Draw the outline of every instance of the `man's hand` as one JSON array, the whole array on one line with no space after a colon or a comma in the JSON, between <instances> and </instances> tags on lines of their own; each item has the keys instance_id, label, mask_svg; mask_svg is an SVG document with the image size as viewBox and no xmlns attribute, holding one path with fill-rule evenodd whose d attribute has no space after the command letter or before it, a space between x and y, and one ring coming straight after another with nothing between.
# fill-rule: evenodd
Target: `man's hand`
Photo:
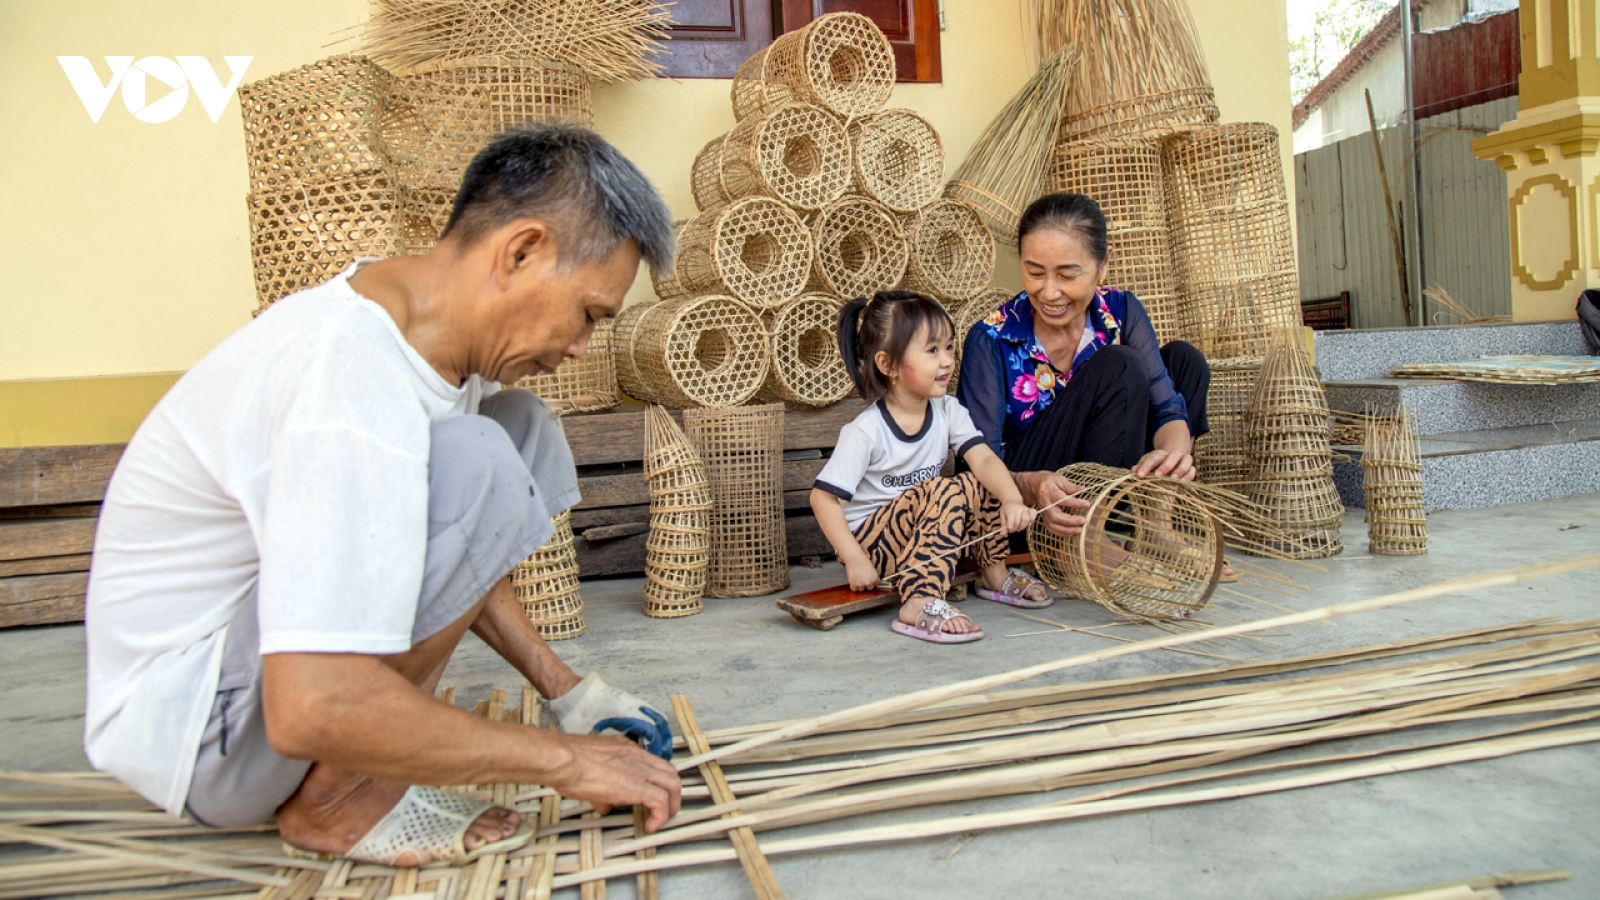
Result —
<instances>
[{"instance_id":1,"label":"man's hand","mask_svg":"<svg viewBox=\"0 0 1600 900\"><path fill-rule=\"evenodd\" d=\"M650 811L645 830L654 833L680 809L680 777L670 764L642 750L631 741L612 735L562 735L571 752L571 759L550 781L549 785L566 797L591 802L602 815L615 805L643 805Z\"/></svg>"},{"instance_id":2,"label":"man's hand","mask_svg":"<svg viewBox=\"0 0 1600 900\"><path fill-rule=\"evenodd\" d=\"M574 688L557 698L545 700L545 705L557 729L567 734L580 735L613 731L633 740L650 753L664 759L671 759L672 736L665 717L630 694L607 685L598 675L590 674L582 679Z\"/></svg>"},{"instance_id":3,"label":"man's hand","mask_svg":"<svg viewBox=\"0 0 1600 900\"><path fill-rule=\"evenodd\" d=\"M1082 493L1082 487L1071 482L1059 473L1046 471L1015 473L1014 479L1025 502L1039 512L1049 530L1061 536L1073 536L1080 533L1085 524L1085 518L1076 512L1088 509L1088 501L1076 495ZM1049 509L1043 509L1066 497L1065 501Z\"/></svg>"},{"instance_id":4,"label":"man's hand","mask_svg":"<svg viewBox=\"0 0 1600 900\"><path fill-rule=\"evenodd\" d=\"M1186 453L1179 454L1162 449L1154 449L1142 457L1131 471L1138 477L1171 477L1186 481L1192 481L1197 475L1192 456Z\"/></svg>"}]
</instances>

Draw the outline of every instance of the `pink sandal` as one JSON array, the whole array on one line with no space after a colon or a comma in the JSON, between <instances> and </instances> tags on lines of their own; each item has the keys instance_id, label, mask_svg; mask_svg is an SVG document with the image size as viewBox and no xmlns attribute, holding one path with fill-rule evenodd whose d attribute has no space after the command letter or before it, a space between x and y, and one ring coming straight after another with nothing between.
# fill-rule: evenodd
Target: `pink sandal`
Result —
<instances>
[{"instance_id":1,"label":"pink sandal","mask_svg":"<svg viewBox=\"0 0 1600 900\"><path fill-rule=\"evenodd\" d=\"M979 597L1015 607L1032 609L1048 607L1054 603L1054 598L1049 596L1047 586L1045 599L1039 600L1025 596L1025 592L1034 585L1045 587L1043 582L1016 568L1011 568L1000 589L992 590L982 587L980 582L975 591Z\"/></svg>"},{"instance_id":2,"label":"pink sandal","mask_svg":"<svg viewBox=\"0 0 1600 900\"><path fill-rule=\"evenodd\" d=\"M948 644L972 642L981 638L985 635L982 630L962 633L952 633L943 631L944 624L955 617L972 619L953 608L942 598L937 598L924 604L917 625L909 625L897 619L890 625L893 631L924 641Z\"/></svg>"}]
</instances>

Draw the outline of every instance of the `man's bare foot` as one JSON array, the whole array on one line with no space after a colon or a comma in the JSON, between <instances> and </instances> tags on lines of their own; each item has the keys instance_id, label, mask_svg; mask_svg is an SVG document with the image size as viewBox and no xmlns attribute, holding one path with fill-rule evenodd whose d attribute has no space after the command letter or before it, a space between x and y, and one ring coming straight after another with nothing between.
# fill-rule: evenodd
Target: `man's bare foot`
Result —
<instances>
[{"instance_id":1,"label":"man's bare foot","mask_svg":"<svg viewBox=\"0 0 1600 900\"><path fill-rule=\"evenodd\" d=\"M407 789L406 785L375 780L318 763L313 765L298 791L277 810L277 820L281 838L290 844L301 849L338 854L347 853L395 806ZM510 837L520 824L520 814L502 807L490 807L474 822L462 840L468 852L486 843ZM395 860L396 866L409 867L428 863L408 851Z\"/></svg>"},{"instance_id":2,"label":"man's bare foot","mask_svg":"<svg viewBox=\"0 0 1600 900\"><path fill-rule=\"evenodd\" d=\"M981 630L973 620L963 615L943 621L941 626L938 619L923 615L923 605L929 600L925 597L905 597L899 612L899 621L916 628L919 622L926 621L932 625L928 630L954 634L975 632Z\"/></svg>"}]
</instances>

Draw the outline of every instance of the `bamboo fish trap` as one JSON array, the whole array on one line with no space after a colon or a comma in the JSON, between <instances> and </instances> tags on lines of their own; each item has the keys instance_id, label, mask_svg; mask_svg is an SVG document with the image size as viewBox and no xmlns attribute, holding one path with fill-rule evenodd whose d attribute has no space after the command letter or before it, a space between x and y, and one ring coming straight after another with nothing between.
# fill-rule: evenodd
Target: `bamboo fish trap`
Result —
<instances>
[{"instance_id":1,"label":"bamboo fish trap","mask_svg":"<svg viewBox=\"0 0 1600 900\"><path fill-rule=\"evenodd\" d=\"M821 16L803 28L778 37L769 47L749 58L737 71L732 86L733 111L739 120L768 113L790 102L814 104L844 119L860 118L878 111L889 98L897 75L892 48L882 31L867 17L854 13L835 13Z\"/></svg>"},{"instance_id":2,"label":"bamboo fish trap","mask_svg":"<svg viewBox=\"0 0 1600 900\"><path fill-rule=\"evenodd\" d=\"M614 340L619 350L618 381L623 390L634 398L675 408L739 405L752 398L765 380L771 356L766 328L753 311L728 296L710 296L667 301L627 308L617 321Z\"/></svg>"},{"instance_id":3,"label":"bamboo fish trap","mask_svg":"<svg viewBox=\"0 0 1600 900\"><path fill-rule=\"evenodd\" d=\"M728 294L759 310L774 308L798 295L807 283L813 260L813 239L802 220L785 205L767 197L747 197L724 207L700 213L685 224L679 235L679 253L673 273L655 283L659 294L687 295Z\"/></svg>"},{"instance_id":4,"label":"bamboo fish trap","mask_svg":"<svg viewBox=\"0 0 1600 900\"><path fill-rule=\"evenodd\" d=\"M516 386L530 391L541 397L556 412L590 411L609 408L619 404L613 343L614 321L606 320L596 325L586 351L582 356L564 360L553 373L527 377L518 381Z\"/></svg>"},{"instance_id":5,"label":"bamboo fish trap","mask_svg":"<svg viewBox=\"0 0 1600 900\"><path fill-rule=\"evenodd\" d=\"M1263 509L1282 535L1296 539L1298 546L1283 548L1296 558L1318 558L1336 555L1343 550L1340 534L1344 508L1332 478L1329 411L1323 390L1296 329L1275 333L1246 413L1249 469L1246 495Z\"/></svg>"},{"instance_id":6,"label":"bamboo fish trap","mask_svg":"<svg viewBox=\"0 0 1600 900\"><path fill-rule=\"evenodd\" d=\"M1417 555L1426 553L1428 542L1420 455L1420 439L1415 421L1404 406L1399 406L1393 413L1384 415L1369 412L1361 461L1370 553L1386 555Z\"/></svg>"},{"instance_id":7,"label":"bamboo fish trap","mask_svg":"<svg viewBox=\"0 0 1600 900\"><path fill-rule=\"evenodd\" d=\"M849 129L855 172L856 188L890 209L903 213L916 212L939 196L944 174L944 153L940 137L925 119L906 109L888 109L852 124Z\"/></svg>"},{"instance_id":8,"label":"bamboo fish trap","mask_svg":"<svg viewBox=\"0 0 1600 900\"><path fill-rule=\"evenodd\" d=\"M701 208L708 208L755 194L772 197L798 210L815 210L839 198L850 187L853 176L848 135L839 121L821 108L798 103L787 105L765 114L744 119L720 141L713 139L697 156L691 174L691 188Z\"/></svg>"},{"instance_id":9,"label":"bamboo fish trap","mask_svg":"<svg viewBox=\"0 0 1600 900\"><path fill-rule=\"evenodd\" d=\"M814 407L827 406L849 395L855 388L841 358L836 336L841 303L838 298L825 294L804 294L781 307L774 316L770 329L772 366L757 398L767 401L787 401Z\"/></svg>"},{"instance_id":10,"label":"bamboo fish trap","mask_svg":"<svg viewBox=\"0 0 1600 900\"><path fill-rule=\"evenodd\" d=\"M1062 140L1129 136L1158 137L1217 122L1218 111L1201 47L1189 10L1183 0L1033 0L1039 58L1045 58L1069 43L1095 49L1085 57L1066 93L1059 132Z\"/></svg>"},{"instance_id":11,"label":"bamboo fish trap","mask_svg":"<svg viewBox=\"0 0 1600 900\"><path fill-rule=\"evenodd\" d=\"M516 566L511 577L514 594L528 616L545 640L561 640L580 636L586 632L582 601L579 592L579 575L569 511L554 517L555 533L545 545Z\"/></svg>"},{"instance_id":12,"label":"bamboo fish trap","mask_svg":"<svg viewBox=\"0 0 1600 900\"><path fill-rule=\"evenodd\" d=\"M647 444L644 467L650 498L650 530L646 546L644 613L654 618L677 618L701 612L709 559L711 494L705 465L684 434L663 406L651 406L648 412Z\"/></svg>"},{"instance_id":13,"label":"bamboo fish trap","mask_svg":"<svg viewBox=\"0 0 1600 900\"><path fill-rule=\"evenodd\" d=\"M870 296L877 291L891 289L903 281L909 260L908 240L895 217L887 208L867 197L851 195L825 206L812 217L811 230L815 251L809 287L812 291L830 293L840 297Z\"/></svg>"},{"instance_id":14,"label":"bamboo fish trap","mask_svg":"<svg viewBox=\"0 0 1600 900\"><path fill-rule=\"evenodd\" d=\"M1071 82L1078 60L1076 51L1068 46L1043 56L1047 61L1010 101L1002 108L973 145L945 188L945 196L964 202L977 211L995 240L1014 247L1021 213L1040 194L1059 123L1065 89Z\"/></svg>"},{"instance_id":15,"label":"bamboo fish trap","mask_svg":"<svg viewBox=\"0 0 1600 900\"><path fill-rule=\"evenodd\" d=\"M683 412L686 436L705 462L713 503L710 515L710 559L707 571L706 595L712 597L737 597L767 595L789 586L782 474L784 405L776 404L714 409L693 409Z\"/></svg>"},{"instance_id":16,"label":"bamboo fish trap","mask_svg":"<svg viewBox=\"0 0 1600 900\"><path fill-rule=\"evenodd\" d=\"M1247 413L1263 361L1256 357L1226 359L1210 360L1211 379L1206 401L1206 417L1210 430L1196 440L1194 454L1199 481L1222 486L1243 484L1249 476Z\"/></svg>"},{"instance_id":17,"label":"bamboo fish trap","mask_svg":"<svg viewBox=\"0 0 1600 900\"><path fill-rule=\"evenodd\" d=\"M936 296L947 302L967 300L988 285L995 268L995 240L977 212L965 203L946 197L928 206L909 224L910 259L904 283L906 289Z\"/></svg>"}]
</instances>

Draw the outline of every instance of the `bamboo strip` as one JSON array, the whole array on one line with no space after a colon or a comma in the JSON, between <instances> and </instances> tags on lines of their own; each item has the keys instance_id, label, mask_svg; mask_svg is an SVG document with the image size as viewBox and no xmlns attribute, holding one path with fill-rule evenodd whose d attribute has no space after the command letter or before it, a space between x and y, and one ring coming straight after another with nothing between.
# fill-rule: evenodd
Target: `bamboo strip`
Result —
<instances>
[{"instance_id":1,"label":"bamboo strip","mask_svg":"<svg viewBox=\"0 0 1600 900\"><path fill-rule=\"evenodd\" d=\"M1572 876L1571 872L1559 869L1546 869L1505 872L1450 882L1436 883L1406 888L1338 896L1326 900L1387 900L1452 888L1465 888L1469 890L1517 886L1537 883L1569 880Z\"/></svg>"},{"instance_id":2,"label":"bamboo strip","mask_svg":"<svg viewBox=\"0 0 1600 900\"><path fill-rule=\"evenodd\" d=\"M659 900L659 875L654 872L640 872L636 879L636 900ZM645 832L647 817L647 809L641 805L634 805L633 816L634 834L639 835ZM654 848L645 848L636 855L641 860L653 858L656 852Z\"/></svg>"},{"instance_id":3,"label":"bamboo strip","mask_svg":"<svg viewBox=\"0 0 1600 900\"><path fill-rule=\"evenodd\" d=\"M728 833L741 865L750 881L758 900L781 900L785 894L750 828L732 828ZM673 694L670 698L675 716L692 752L704 753L709 750L688 696ZM729 816L737 813L738 807L733 793L719 765L709 761L700 768L714 800L719 805L730 809Z\"/></svg>"},{"instance_id":4,"label":"bamboo strip","mask_svg":"<svg viewBox=\"0 0 1600 900\"><path fill-rule=\"evenodd\" d=\"M579 865L580 871L592 870L601 865L603 859L601 838L602 833L599 827L593 825L592 821L601 817L598 812L585 813L583 819L592 826L580 832L579 847ZM606 900L605 881L586 880L582 885L581 894L582 900Z\"/></svg>"},{"instance_id":5,"label":"bamboo strip","mask_svg":"<svg viewBox=\"0 0 1600 900\"><path fill-rule=\"evenodd\" d=\"M117 847L64 840L40 829L10 825L0 825L0 837L8 837L16 841L94 856L102 856L156 867L196 873L212 877L271 887L286 887L290 880L277 876L270 876L248 871L171 857L149 856Z\"/></svg>"}]
</instances>

